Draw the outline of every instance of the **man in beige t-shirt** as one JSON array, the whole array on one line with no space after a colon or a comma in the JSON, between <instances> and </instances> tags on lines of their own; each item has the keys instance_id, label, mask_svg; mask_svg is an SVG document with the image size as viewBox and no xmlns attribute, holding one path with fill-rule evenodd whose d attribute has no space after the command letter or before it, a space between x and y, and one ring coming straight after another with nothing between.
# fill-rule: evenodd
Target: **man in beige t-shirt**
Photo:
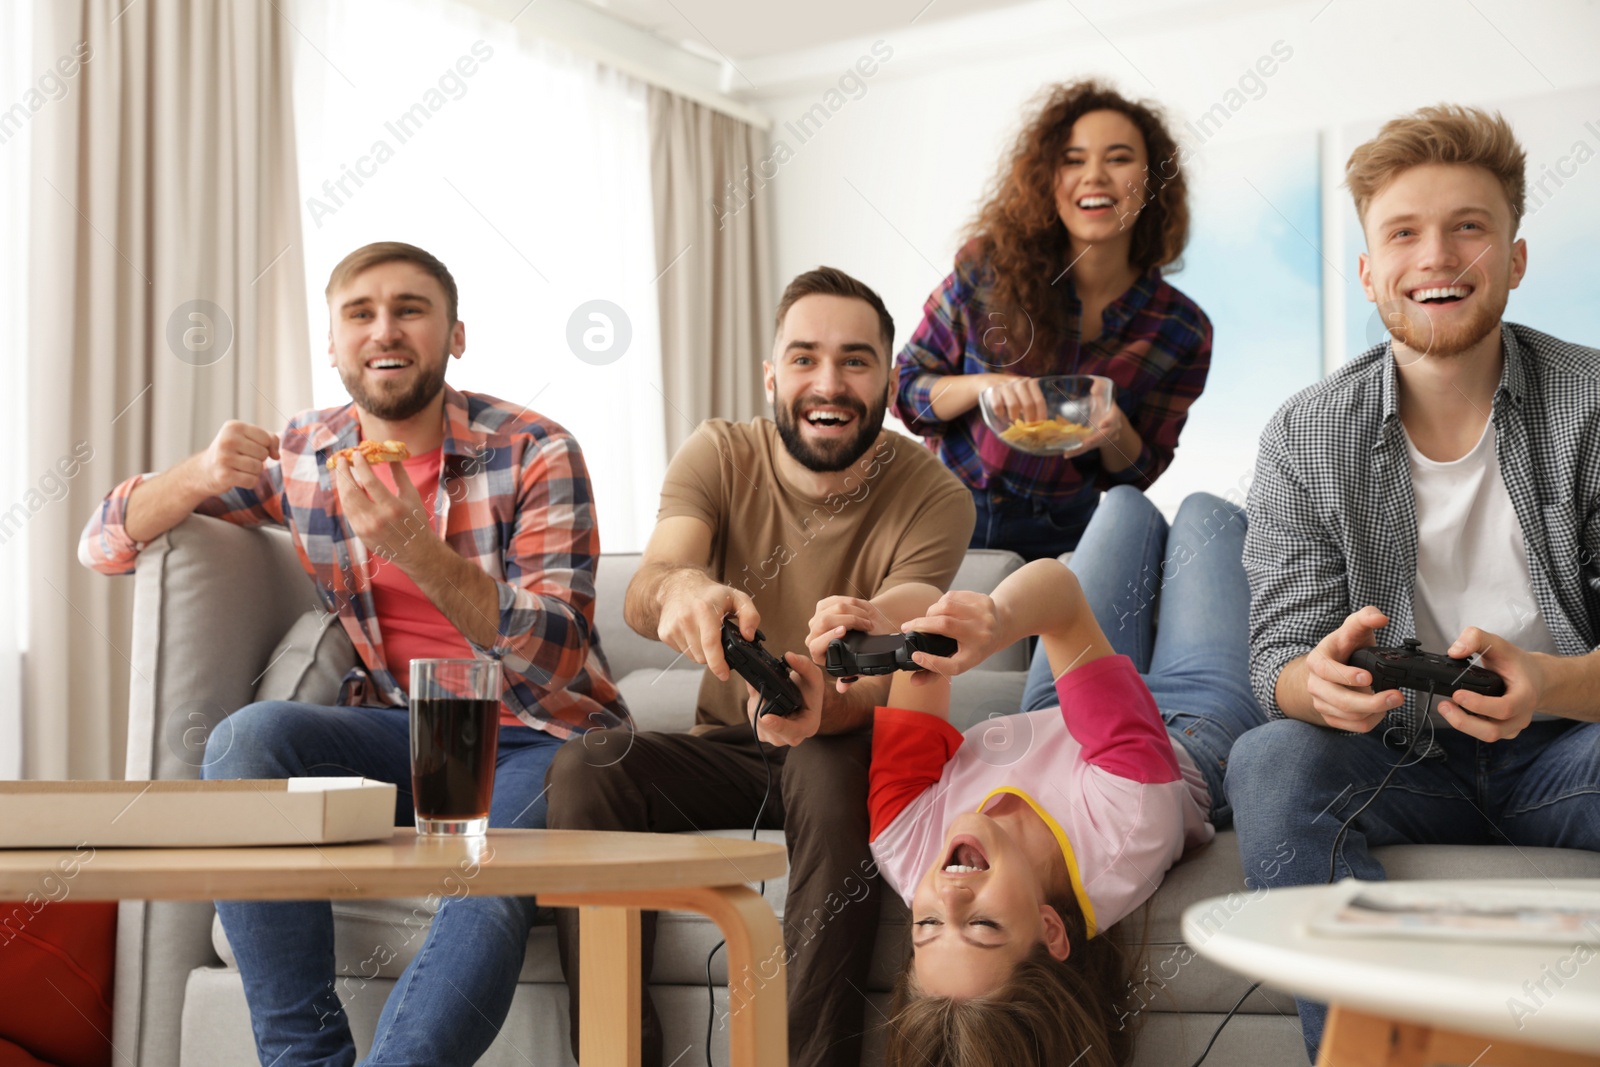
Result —
<instances>
[{"instance_id":1,"label":"man in beige t-shirt","mask_svg":"<svg viewBox=\"0 0 1600 1067\"><path fill-rule=\"evenodd\" d=\"M558 753L549 776L550 827L665 832L752 827L785 828L791 862L785 916L791 1065L860 1064L865 985L878 922L877 873L868 845L867 778L872 708L887 698L888 677L864 678L843 692L830 688L818 738L791 752L781 718L765 718L758 739L749 719L748 688L724 660L720 636L723 617L734 615L747 639L760 627L770 653L821 660L829 640L852 628L884 633L919 615L947 588L964 556L975 521L971 495L937 458L909 439L882 429L891 385L893 322L876 292L840 271L825 267L796 277L780 300L773 351L764 365L766 392L775 417L742 423L708 419L679 451L666 476L656 528L626 596L628 625L706 665L693 732L587 739ZM562 960L571 993L572 1046L578 1048L576 914L564 911L558 921ZM665 1064L660 1025L648 989L644 990L644 1065ZM648 914L642 931L644 979L652 973L654 923ZM585 756L599 750L628 752L625 758L600 767Z\"/></svg>"}]
</instances>

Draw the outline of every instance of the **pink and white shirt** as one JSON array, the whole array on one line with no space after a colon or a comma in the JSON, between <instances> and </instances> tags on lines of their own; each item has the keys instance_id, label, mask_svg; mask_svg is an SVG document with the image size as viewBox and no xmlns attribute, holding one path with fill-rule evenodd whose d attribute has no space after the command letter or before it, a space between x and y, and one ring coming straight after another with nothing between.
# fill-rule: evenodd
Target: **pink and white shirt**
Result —
<instances>
[{"instance_id":1,"label":"pink and white shirt","mask_svg":"<svg viewBox=\"0 0 1600 1067\"><path fill-rule=\"evenodd\" d=\"M947 827L960 812L983 810L996 796L1011 792L1029 804L1056 836L1091 938L1126 916L1153 894L1167 871L1187 849L1210 841L1216 832L1209 821L1210 796L1199 771L1185 750L1172 744L1154 700L1127 656L1106 656L1067 673L1055 682L1061 706L1023 714L1004 724L1009 738L1024 750L1015 757L986 749L983 734L998 728L992 719L961 733L938 716L895 708L876 708L869 794L871 850L882 874L908 904L920 879L939 859Z\"/></svg>"}]
</instances>

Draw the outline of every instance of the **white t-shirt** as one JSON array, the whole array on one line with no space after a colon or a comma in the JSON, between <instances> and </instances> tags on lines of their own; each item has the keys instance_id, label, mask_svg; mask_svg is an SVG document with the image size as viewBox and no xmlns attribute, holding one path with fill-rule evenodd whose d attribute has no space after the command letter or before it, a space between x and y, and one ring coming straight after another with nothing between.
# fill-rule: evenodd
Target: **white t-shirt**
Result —
<instances>
[{"instance_id":1,"label":"white t-shirt","mask_svg":"<svg viewBox=\"0 0 1600 1067\"><path fill-rule=\"evenodd\" d=\"M1497 460L1494 424L1489 420L1478 443L1462 459L1441 463L1423 456L1406 435L1417 522L1417 569L1413 596L1416 634L1424 650L1444 654L1464 628L1471 625L1498 635L1524 651L1558 654L1554 639L1538 608L1531 582L1525 539ZM1430 713L1435 726L1449 727L1441 716ZM1553 717L1537 713L1536 720Z\"/></svg>"}]
</instances>

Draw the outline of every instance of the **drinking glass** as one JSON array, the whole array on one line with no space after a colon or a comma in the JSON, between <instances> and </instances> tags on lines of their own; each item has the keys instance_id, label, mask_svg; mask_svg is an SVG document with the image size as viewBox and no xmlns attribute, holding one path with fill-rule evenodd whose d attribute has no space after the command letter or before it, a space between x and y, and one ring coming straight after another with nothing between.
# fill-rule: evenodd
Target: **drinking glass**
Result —
<instances>
[{"instance_id":1,"label":"drinking glass","mask_svg":"<svg viewBox=\"0 0 1600 1067\"><path fill-rule=\"evenodd\" d=\"M501 671L499 661L483 659L416 659L410 663L410 747L416 827L418 834L482 836L487 830L495 770L500 709Z\"/></svg>"}]
</instances>

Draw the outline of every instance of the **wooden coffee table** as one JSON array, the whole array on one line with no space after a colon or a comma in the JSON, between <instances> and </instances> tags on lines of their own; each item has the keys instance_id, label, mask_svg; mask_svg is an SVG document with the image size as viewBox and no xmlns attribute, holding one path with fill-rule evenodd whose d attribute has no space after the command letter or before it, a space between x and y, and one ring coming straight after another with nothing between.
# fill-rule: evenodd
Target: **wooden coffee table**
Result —
<instances>
[{"instance_id":1,"label":"wooden coffee table","mask_svg":"<svg viewBox=\"0 0 1600 1067\"><path fill-rule=\"evenodd\" d=\"M1213 898L1191 906L1183 916L1184 940L1201 955L1278 989L1331 1004L1318 1060L1319 1067L1425 1067L1434 1063L1477 1067L1600 1067L1600 949L1585 949L1577 943L1536 945L1390 937L1355 938L1312 935L1306 927L1352 895L1354 882ZM1600 892L1600 879L1541 879L1536 885ZM1459 887L1514 884L1501 881L1439 883ZM1524 983L1544 985L1532 994Z\"/></svg>"},{"instance_id":2,"label":"wooden coffee table","mask_svg":"<svg viewBox=\"0 0 1600 1067\"><path fill-rule=\"evenodd\" d=\"M780 844L695 836L576 831L491 829L482 839L423 838L401 827L385 842L252 848L98 849L87 862L80 853L50 850L0 850L0 899L19 899L36 892L46 876L61 877L58 862L69 856L78 866L70 882L70 899L256 900L388 898L439 893L446 877L465 883L474 894L536 896L543 905L580 908L580 1061L587 1067L638 1067L640 1060L640 909L699 911L717 924L726 938L730 988L740 974L742 1003L730 1020L731 1063L745 1067L777 1067L787 1062L785 959L780 929L772 910L747 884L781 876L786 871L786 852Z\"/></svg>"}]
</instances>

